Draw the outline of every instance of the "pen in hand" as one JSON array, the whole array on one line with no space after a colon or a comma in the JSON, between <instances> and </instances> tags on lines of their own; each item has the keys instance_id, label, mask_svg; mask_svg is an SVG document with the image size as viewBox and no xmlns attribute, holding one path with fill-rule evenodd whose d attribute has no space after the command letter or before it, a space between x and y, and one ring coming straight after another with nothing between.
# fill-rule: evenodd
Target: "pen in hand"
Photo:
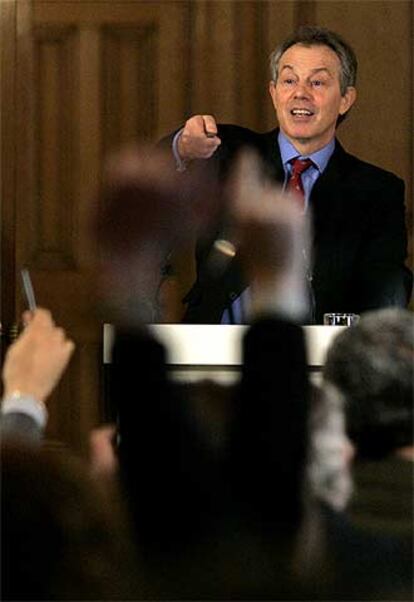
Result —
<instances>
[{"instance_id":1,"label":"pen in hand","mask_svg":"<svg viewBox=\"0 0 414 602\"><path fill-rule=\"evenodd\" d=\"M21 269L21 273L23 288L28 307L30 311L35 311L37 306L33 287L31 279L30 274L27 268Z\"/></svg>"}]
</instances>

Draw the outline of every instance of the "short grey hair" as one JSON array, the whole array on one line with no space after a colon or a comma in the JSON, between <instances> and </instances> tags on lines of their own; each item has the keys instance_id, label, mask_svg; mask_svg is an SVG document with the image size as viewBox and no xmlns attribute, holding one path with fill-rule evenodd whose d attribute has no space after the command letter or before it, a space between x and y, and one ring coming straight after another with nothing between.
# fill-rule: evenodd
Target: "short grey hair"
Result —
<instances>
[{"instance_id":1,"label":"short grey hair","mask_svg":"<svg viewBox=\"0 0 414 602\"><path fill-rule=\"evenodd\" d=\"M325 382L336 387L344 397L348 434L357 447L359 455L369 458L382 458L400 448L413 445L414 341L414 314L408 310L397 308L388 308L365 313L361 318L358 324L347 329L338 335L328 352L323 372Z\"/></svg>"},{"instance_id":2,"label":"short grey hair","mask_svg":"<svg viewBox=\"0 0 414 602\"><path fill-rule=\"evenodd\" d=\"M274 82L277 82L280 58L287 49L296 44L300 44L306 46L326 46L332 49L336 54L340 62L341 67L340 78L340 85L341 95L344 96L348 87L355 86L357 74L357 59L354 51L348 43L340 36L334 32L322 27L312 26L303 26L293 33L274 49L270 56L270 65L271 77Z\"/></svg>"}]
</instances>

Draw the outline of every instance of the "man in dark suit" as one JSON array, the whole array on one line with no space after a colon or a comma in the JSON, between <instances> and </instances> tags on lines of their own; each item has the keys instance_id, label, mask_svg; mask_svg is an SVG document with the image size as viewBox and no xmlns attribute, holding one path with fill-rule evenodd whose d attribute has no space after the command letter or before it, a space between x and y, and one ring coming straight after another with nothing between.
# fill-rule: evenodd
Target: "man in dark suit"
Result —
<instances>
[{"instance_id":1,"label":"man in dark suit","mask_svg":"<svg viewBox=\"0 0 414 602\"><path fill-rule=\"evenodd\" d=\"M271 55L272 80L269 89L280 127L263 135L235 125L217 125L213 117L206 115L193 116L174 137L173 148L179 170L184 170L205 158L215 162L220 175L225 178L231 169L234 158L243 147L252 147L262 159L265 174L282 185L297 191L305 211L312 210L314 234L312 260L309 264L308 278L312 300L312 311L306 322L322 323L324 312L348 312L361 313L367 310L391 305L406 306L411 295L412 274L404 265L407 249L404 208L404 183L395 175L358 159L345 151L335 137L337 125L343 120L355 101L357 62L353 49L336 34L320 27L304 27L287 38ZM232 245L229 259L220 274L212 273L210 258L222 250L215 233L197 248L197 280L184 300L187 305L184 321L196 323L242 323L247 321L245 309L248 304L248 284L241 271L237 255L237 245ZM306 169L298 177L295 166L298 159Z\"/></svg>"}]
</instances>

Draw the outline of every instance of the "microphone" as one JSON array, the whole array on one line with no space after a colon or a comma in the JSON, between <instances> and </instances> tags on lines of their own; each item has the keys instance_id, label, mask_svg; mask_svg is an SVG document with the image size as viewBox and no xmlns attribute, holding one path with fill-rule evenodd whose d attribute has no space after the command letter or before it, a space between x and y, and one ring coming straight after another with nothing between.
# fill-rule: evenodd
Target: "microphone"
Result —
<instances>
[{"instance_id":1,"label":"microphone","mask_svg":"<svg viewBox=\"0 0 414 602\"><path fill-rule=\"evenodd\" d=\"M218 232L212 244L207 257L206 267L210 277L215 278L219 278L227 269L238 253L238 244L236 241L235 232L228 226L223 226Z\"/></svg>"}]
</instances>

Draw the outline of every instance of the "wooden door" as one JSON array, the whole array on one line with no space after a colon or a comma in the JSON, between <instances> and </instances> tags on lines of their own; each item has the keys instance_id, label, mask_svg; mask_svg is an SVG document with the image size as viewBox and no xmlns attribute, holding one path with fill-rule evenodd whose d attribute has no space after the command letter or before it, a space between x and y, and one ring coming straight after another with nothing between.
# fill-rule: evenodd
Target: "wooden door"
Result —
<instances>
[{"instance_id":1,"label":"wooden door","mask_svg":"<svg viewBox=\"0 0 414 602\"><path fill-rule=\"evenodd\" d=\"M184 81L188 67L188 52L185 46L188 5L182 2L51 0L7 0L1 3L2 69L1 73L2 125L2 319L9 332L24 307L17 276L22 265L30 268L39 305L50 308L59 324L63 325L76 343L76 351L69 370L49 404L50 418L47 435L50 444L66 444L80 451L85 450L87 431L102 419L101 364L101 323L96 314L97 297L95 287L98 248L88 231L90 213L96 209L98 185L104 156L112 149L138 139L156 139L180 123L186 111L186 88Z\"/></svg>"}]
</instances>

